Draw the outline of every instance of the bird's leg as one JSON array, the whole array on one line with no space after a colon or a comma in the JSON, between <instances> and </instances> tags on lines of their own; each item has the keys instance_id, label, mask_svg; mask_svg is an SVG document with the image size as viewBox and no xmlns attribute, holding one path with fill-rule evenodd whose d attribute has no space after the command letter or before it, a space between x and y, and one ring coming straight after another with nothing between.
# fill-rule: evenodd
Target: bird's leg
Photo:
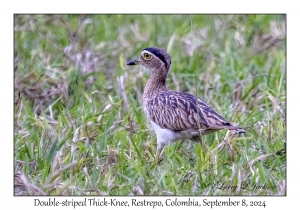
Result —
<instances>
[{"instance_id":1,"label":"bird's leg","mask_svg":"<svg viewBox=\"0 0 300 210\"><path fill-rule=\"evenodd\" d=\"M159 140L161 139L159 137L157 140L157 149L155 157L155 162L158 163L159 163L160 159L160 156L165 146L166 145L162 142L164 141Z\"/></svg>"},{"instance_id":2,"label":"bird's leg","mask_svg":"<svg viewBox=\"0 0 300 210\"><path fill-rule=\"evenodd\" d=\"M160 155L162 151L163 150L158 148L160 147L157 147L156 156L155 154L155 159L151 168L152 170L156 169L158 165L160 162Z\"/></svg>"},{"instance_id":3,"label":"bird's leg","mask_svg":"<svg viewBox=\"0 0 300 210\"><path fill-rule=\"evenodd\" d=\"M160 156L162 151L162 149L157 148L156 154L155 157L155 162L157 162L158 164Z\"/></svg>"}]
</instances>

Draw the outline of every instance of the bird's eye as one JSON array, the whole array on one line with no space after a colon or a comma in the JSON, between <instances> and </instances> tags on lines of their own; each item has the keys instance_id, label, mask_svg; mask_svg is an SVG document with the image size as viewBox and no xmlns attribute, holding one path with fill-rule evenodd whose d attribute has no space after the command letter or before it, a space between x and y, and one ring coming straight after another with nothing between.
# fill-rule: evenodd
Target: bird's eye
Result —
<instances>
[{"instance_id":1,"label":"bird's eye","mask_svg":"<svg viewBox=\"0 0 300 210\"><path fill-rule=\"evenodd\" d=\"M147 53L144 53L144 57L147 61L148 60L151 58L151 55Z\"/></svg>"}]
</instances>

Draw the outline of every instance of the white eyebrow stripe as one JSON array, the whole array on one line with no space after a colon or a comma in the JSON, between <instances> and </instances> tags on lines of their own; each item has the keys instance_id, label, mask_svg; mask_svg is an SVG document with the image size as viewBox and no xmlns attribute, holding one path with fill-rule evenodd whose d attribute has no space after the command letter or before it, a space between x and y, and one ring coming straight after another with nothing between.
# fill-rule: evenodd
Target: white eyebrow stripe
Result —
<instances>
[{"instance_id":1,"label":"white eyebrow stripe","mask_svg":"<svg viewBox=\"0 0 300 210\"><path fill-rule=\"evenodd\" d=\"M146 50L143 50L141 53L141 55L145 53L152 54L150 55L157 57L155 55L150 52Z\"/></svg>"}]
</instances>

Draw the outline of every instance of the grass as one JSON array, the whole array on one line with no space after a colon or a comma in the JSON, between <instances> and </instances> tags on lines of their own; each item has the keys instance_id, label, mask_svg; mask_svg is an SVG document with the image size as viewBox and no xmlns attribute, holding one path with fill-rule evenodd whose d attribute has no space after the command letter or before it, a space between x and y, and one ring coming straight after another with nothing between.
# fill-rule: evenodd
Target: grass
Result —
<instances>
[{"instance_id":1,"label":"grass","mask_svg":"<svg viewBox=\"0 0 300 210\"><path fill-rule=\"evenodd\" d=\"M15 195L286 195L286 156L285 152L286 130L286 78L285 17L281 15L15 15L15 32L14 135ZM138 56L142 49L151 46L166 47L172 58L172 65L167 82L169 88L179 91L187 91L202 98L227 119L237 123L247 130L247 135L237 137L229 136L225 130L205 137L202 144L182 140L165 148L162 161L157 166L153 160L156 149L156 138L143 113L141 99L148 75L138 67L128 69L126 62Z\"/></svg>"}]
</instances>

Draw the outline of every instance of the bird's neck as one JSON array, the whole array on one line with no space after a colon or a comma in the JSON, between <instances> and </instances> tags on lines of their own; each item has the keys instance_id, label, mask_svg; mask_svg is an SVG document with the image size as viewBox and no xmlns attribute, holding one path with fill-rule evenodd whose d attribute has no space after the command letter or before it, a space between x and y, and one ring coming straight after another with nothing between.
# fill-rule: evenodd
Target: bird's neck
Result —
<instances>
[{"instance_id":1,"label":"bird's neck","mask_svg":"<svg viewBox=\"0 0 300 210\"><path fill-rule=\"evenodd\" d=\"M152 97L161 92L167 91L166 83L167 73L168 75L168 70L164 68L160 68L162 69L155 69L151 71L150 77L145 87L144 92L144 97L143 95L144 101L147 101L151 99Z\"/></svg>"}]
</instances>

